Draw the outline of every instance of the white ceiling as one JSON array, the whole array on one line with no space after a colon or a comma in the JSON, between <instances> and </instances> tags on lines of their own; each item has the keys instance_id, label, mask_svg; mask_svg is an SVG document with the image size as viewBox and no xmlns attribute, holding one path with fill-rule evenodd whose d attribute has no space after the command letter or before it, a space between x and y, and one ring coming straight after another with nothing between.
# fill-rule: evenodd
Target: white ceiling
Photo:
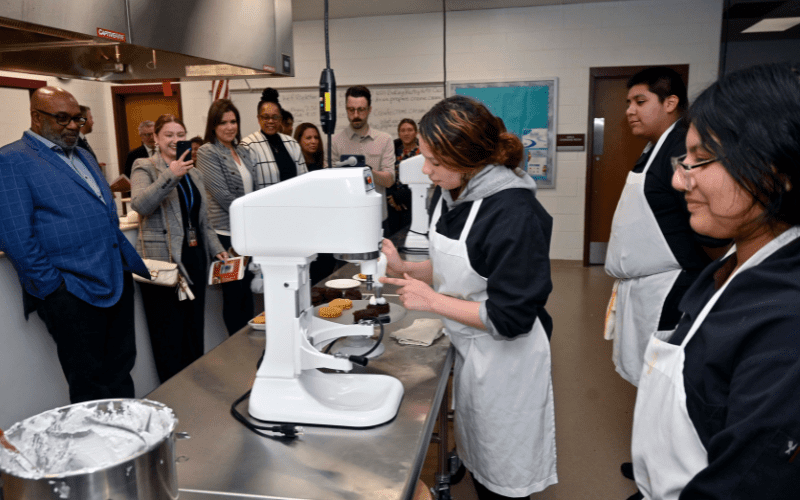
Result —
<instances>
[{"instance_id":1,"label":"white ceiling","mask_svg":"<svg viewBox=\"0 0 800 500\"><path fill-rule=\"evenodd\" d=\"M442 0L329 0L329 19L377 16L441 12L443 4ZM603 2L615 0L446 0L447 11L458 11L554 5ZM324 16L324 0L292 0L293 20L298 21L323 20Z\"/></svg>"}]
</instances>

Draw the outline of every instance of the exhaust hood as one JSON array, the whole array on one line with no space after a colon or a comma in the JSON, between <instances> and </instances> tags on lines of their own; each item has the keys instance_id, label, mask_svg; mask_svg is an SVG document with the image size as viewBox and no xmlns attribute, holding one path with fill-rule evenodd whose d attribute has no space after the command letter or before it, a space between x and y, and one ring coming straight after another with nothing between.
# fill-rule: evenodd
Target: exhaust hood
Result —
<instances>
[{"instance_id":1,"label":"exhaust hood","mask_svg":"<svg viewBox=\"0 0 800 500\"><path fill-rule=\"evenodd\" d=\"M291 0L73 0L69 2L53 2L46 0L0 0L0 69L68 78L116 82L171 79L198 80L247 78L275 76L294 76Z\"/></svg>"}]
</instances>

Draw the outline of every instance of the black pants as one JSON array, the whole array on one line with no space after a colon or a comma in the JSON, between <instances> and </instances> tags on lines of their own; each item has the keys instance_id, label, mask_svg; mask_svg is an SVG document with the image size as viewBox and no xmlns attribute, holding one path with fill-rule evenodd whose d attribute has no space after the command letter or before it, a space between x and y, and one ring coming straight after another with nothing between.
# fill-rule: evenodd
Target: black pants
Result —
<instances>
[{"instance_id":1,"label":"black pants","mask_svg":"<svg viewBox=\"0 0 800 500\"><path fill-rule=\"evenodd\" d=\"M190 287L195 296L194 300L179 301L176 288L145 284L140 285L156 369L161 383L165 382L204 354L204 316L207 273L203 246L193 247L184 246L181 259L194 284Z\"/></svg>"},{"instance_id":2,"label":"black pants","mask_svg":"<svg viewBox=\"0 0 800 500\"><path fill-rule=\"evenodd\" d=\"M135 363L136 353L133 306L133 283L130 273L125 273L122 295L116 304L107 308L97 307L87 303L68 292L63 286L43 300L35 299L37 311L56 343L58 357L69 386L70 402L75 403L98 399L135 397L133 380L130 373Z\"/></svg>"},{"instance_id":3,"label":"black pants","mask_svg":"<svg viewBox=\"0 0 800 500\"><path fill-rule=\"evenodd\" d=\"M243 279L233 282L223 283L219 285L222 291L223 303L223 320L229 335L232 335L242 328L255 316L254 309L254 299L250 286L254 276L249 270L245 270ZM227 249L231 247L231 240L230 236L222 235L217 235L223 247Z\"/></svg>"},{"instance_id":4,"label":"black pants","mask_svg":"<svg viewBox=\"0 0 800 500\"><path fill-rule=\"evenodd\" d=\"M473 483L479 500L529 500L531 496L519 497L509 497L497 494L490 491L476 480L474 476L471 472L470 474L472 477Z\"/></svg>"}]
</instances>

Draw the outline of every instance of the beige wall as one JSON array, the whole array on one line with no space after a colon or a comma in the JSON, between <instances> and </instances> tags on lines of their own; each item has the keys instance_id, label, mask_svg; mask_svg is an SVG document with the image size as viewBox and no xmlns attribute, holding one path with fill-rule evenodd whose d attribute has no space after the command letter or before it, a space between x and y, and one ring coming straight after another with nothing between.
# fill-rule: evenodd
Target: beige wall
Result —
<instances>
[{"instance_id":1,"label":"beige wall","mask_svg":"<svg viewBox=\"0 0 800 500\"><path fill-rule=\"evenodd\" d=\"M456 12L447 15L447 80L452 81L476 80L485 81L559 77L558 133L587 134L589 82L589 67L670 64L690 64L690 99L716 78L722 13L722 0L647 0ZM329 27L331 62L339 86L442 81L442 14L424 14L331 20ZM551 258L582 260L586 163L586 153L557 153L556 190L539 190L539 199L555 219L551 250ZM294 45L297 77L285 79L249 80L250 87L312 87L318 85L320 73L325 66L323 24L320 20L294 23ZM210 101L209 82L183 83L183 107L188 128L201 130ZM232 89L247 88L243 81L232 81Z\"/></svg>"}]
</instances>

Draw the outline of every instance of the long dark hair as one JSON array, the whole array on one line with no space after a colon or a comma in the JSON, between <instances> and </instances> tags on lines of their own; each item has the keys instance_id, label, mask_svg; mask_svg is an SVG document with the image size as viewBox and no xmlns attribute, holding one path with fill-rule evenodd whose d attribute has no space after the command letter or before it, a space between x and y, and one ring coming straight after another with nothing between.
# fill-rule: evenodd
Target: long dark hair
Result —
<instances>
[{"instance_id":1,"label":"long dark hair","mask_svg":"<svg viewBox=\"0 0 800 500\"><path fill-rule=\"evenodd\" d=\"M301 151L302 149L301 138L304 132L308 129L312 129L316 130L319 140L319 147L316 153L312 153L312 157L315 163L322 167L324 159L324 147L322 142L322 138L317 127L313 123L305 122L297 126L294 133L294 137L298 144L301 144Z\"/></svg>"},{"instance_id":2,"label":"long dark hair","mask_svg":"<svg viewBox=\"0 0 800 500\"><path fill-rule=\"evenodd\" d=\"M430 147L435 158L445 167L466 174L467 179L489 164L500 164L512 169L517 168L522 160L523 148L520 139L507 131L501 119L493 115L484 104L474 99L466 96L455 95L444 99L435 105L424 115L419 124L419 135Z\"/></svg>"},{"instance_id":3,"label":"long dark hair","mask_svg":"<svg viewBox=\"0 0 800 500\"><path fill-rule=\"evenodd\" d=\"M204 139L207 142L217 143L217 139L215 129L222 121L224 114L228 112L233 112L235 116L237 124L237 132L234 144L238 143L241 139L241 123L239 111L230 99L219 99L212 103L209 109Z\"/></svg>"},{"instance_id":4,"label":"long dark hair","mask_svg":"<svg viewBox=\"0 0 800 500\"><path fill-rule=\"evenodd\" d=\"M701 93L689 109L685 119L697 130L704 148L715 155L730 174L753 198L753 203L765 207L763 222L772 226L781 222L796 226L800 221L800 66L796 63L781 63L755 66L728 74Z\"/></svg>"}]
</instances>

